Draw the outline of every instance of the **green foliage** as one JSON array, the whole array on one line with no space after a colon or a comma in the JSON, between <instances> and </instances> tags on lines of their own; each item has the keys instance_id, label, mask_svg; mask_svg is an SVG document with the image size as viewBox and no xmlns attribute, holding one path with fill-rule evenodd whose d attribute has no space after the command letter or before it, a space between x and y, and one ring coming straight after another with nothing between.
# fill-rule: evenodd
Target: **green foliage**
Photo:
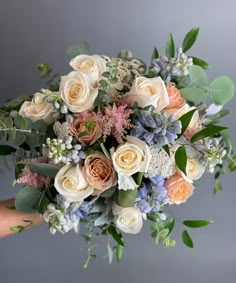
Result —
<instances>
[{"instance_id":1,"label":"green foliage","mask_svg":"<svg viewBox=\"0 0 236 283\"><path fill-rule=\"evenodd\" d=\"M201 67L196 65L192 65L189 70L189 74L190 76L191 82L196 84L196 85L204 87L208 87L208 80L205 72Z\"/></svg>"},{"instance_id":2,"label":"green foliage","mask_svg":"<svg viewBox=\"0 0 236 283\"><path fill-rule=\"evenodd\" d=\"M197 65L204 69L208 69L209 68L209 64L203 60L199 58L191 56L192 60L193 60L193 64L196 65Z\"/></svg>"},{"instance_id":3,"label":"green foliage","mask_svg":"<svg viewBox=\"0 0 236 283\"><path fill-rule=\"evenodd\" d=\"M186 175L187 156L185 146L183 145L179 147L175 153L175 161L178 168Z\"/></svg>"},{"instance_id":4,"label":"green foliage","mask_svg":"<svg viewBox=\"0 0 236 283\"><path fill-rule=\"evenodd\" d=\"M180 120L182 125L181 132L178 136L178 138L183 135L187 128L188 128L189 124L190 123L192 118L194 114L197 109L192 109L194 110L191 110L180 117L179 120Z\"/></svg>"},{"instance_id":5,"label":"green foliage","mask_svg":"<svg viewBox=\"0 0 236 283\"><path fill-rule=\"evenodd\" d=\"M16 148L13 147L8 145L0 145L0 155L10 155L15 152L16 152Z\"/></svg>"},{"instance_id":6,"label":"green foliage","mask_svg":"<svg viewBox=\"0 0 236 283\"><path fill-rule=\"evenodd\" d=\"M143 172L139 172L135 174L134 173L133 178L135 182L138 186L141 185L143 179L144 173Z\"/></svg>"},{"instance_id":7,"label":"green foliage","mask_svg":"<svg viewBox=\"0 0 236 283\"><path fill-rule=\"evenodd\" d=\"M233 82L229 77L225 76L222 76L215 79L210 83L209 87L209 91L213 101L215 104L222 105L227 103L233 98L235 90L235 87Z\"/></svg>"},{"instance_id":8,"label":"green foliage","mask_svg":"<svg viewBox=\"0 0 236 283\"><path fill-rule=\"evenodd\" d=\"M173 217L174 218L170 218L170 220L165 224L165 228L169 230L169 234L168 234L169 236L172 232L175 226L175 218Z\"/></svg>"},{"instance_id":9,"label":"green foliage","mask_svg":"<svg viewBox=\"0 0 236 283\"><path fill-rule=\"evenodd\" d=\"M52 164L42 163L33 163L29 165L30 170L34 173L36 173L43 176L52 178L56 178L55 177L59 170L56 166Z\"/></svg>"},{"instance_id":10,"label":"green foliage","mask_svg":"<svg viewBox=\"0 0 236 283\"><path fill-rule=\"evenodd\" d=\"M216 180L214 186L213 193L216 194L221 191L222 191L223 187L220 181L218 180Z\"/></svg>"},{"instance_id":11,"label":"green foliage","mask_svg":"<svg viewBox=\"0 0 236 283\"><path fill-rule=\"evenodd\" d=\"M210 94L206 91L200 88L194 87L185 87L187 88L182 88L180 91L182 96L187 100L193 102L195 104L199 104L206 101L209 95Z\"/></svg>"},{"instance_id":12,"label":"green foliage","mask_svg":"<svg viewBox=\"0 0 236 283\"><path fill-rule=\"evenodd\" d=\"M170 58L175 56L175 45L173 37L171 33L170 33L166 43L165 49L166 55L169 59Z\"/></svg>"},{"instance_id":13,"label":"green foliage","mask_svg":"<svg viewBox=\"0 0 236 283\"><path fill-rule=\"evenodd\" d=\"M72 45L67 49L66 54L69 58L72 58L82 54L90 55L92 52L91 47L89 43L84 41L85 42L77 43Z\"/></svg>"},{"instance_id":14,"label":"green foliage","mask_svg":"<svg viewBox=\"0 0 236 283\"><path fill-rule=\"evenodd\" d=\"M20 225L16 226L10 227L10 230L14 232L19 232L17 233L24 231L25 227Z\"/></svg>"},{"instance_id":15,"label":"green foliage","mask_svg":"<svg viewBox=\"0 0 236 283\"><path fill-rule=\"evenodd\" d=\"M27 186L22 188L21 188L19 192L16 194L15 203L16 210L31 213L36 212L38 207L39 202L42 196L43 192L40 191L36 188Z\"/></svg>"},{"instance_id":16,"label":"green foliage","mask_svg":"<svg viewBox=\"0 0 236 283\"><path fill-rule=\"evenodd\" d=\"M118 244L115 249L116 258L117 262L120 262L122 260L124 247L125 246L121 245Z\"/></svg>"},{"instance_id":17,"label":"green foliage","mask_svg":"<svg viewBox=\"0 0 236 283\"><path fill-rule=\"evenodd\" d=\"M125 191L123 190L119 190L118 199L118 205L122 207L133 207L135 203L136 198L137 198L138 193L137 189L133 190L129 190Z\"/></svg>"},{"instance_id":18,"label":"green foliage","mask_svg":"<svg viewBox=\"0 0 236 283\"><path fill-rule=\"evenodd\" d=\"M232 156L228 165L228 168L230 172L232 172L236 171L236 154L233 156Z\"/></svg>"},{"instance_id":19,"label":"green foliage","mask_svg":"<svg viewBox=\"0 0 236 283\"><path fill-rule=\"evenodd\" d=\"M10 99L5 103L4 107L0 108L0 110L8 112L15 110L19 110L24 101L30 101L32 98L32 96L26 95L20 95L15 98L11 99Z\"/></svg>"},{"instance_id":20,"label":"green foliage","mask_svg":"<svg viewBox=\"0 0 236 283\"><path fill-rule=\"evenodd\" d=\"M107 249L109 264L113 263L112 262L114 253L112 248L111 247L109 243L107 245Z\"/></svg>"},{"instance_id":21,"label":"green foliage","mask_svg":"<svg viewBox=\"0 0 236 283\"><path fill-rule=\"evenodd\" d=\"M168 155L170 158L170 150L168 145L165 145L162 147Z\"/></svg>"},{"instance_id":22,"label":"green foliage","mask_svg":"<svg viewBox=\"0 0 236 283\"><path fill-rule=\"evenodd\" d=\"M205 138L210 137L211 137L217 134L223 130L228 129L225 127L214 125L207 125L206 127L195 134L191 139L191 143L193 143Z\"/></svg>"},{"instance_id":23,"label":"green foliage","mask_svg":"<svg viewBox=\"0 0 236 283\"><path fill-rule=\"evenodd\" d=\"M188 227L193 228L198 228L206 226L213 223L213 221L205 220L187 220L183 221L183 224Z\"/></svg>"},{"instance_id":24,"label":"green foliage","mask_svg":"<svg viewBox=\"0 0 236 283\"><path fill-rule=\"evenodd\" d=\"M151 61L151 62L155 59L159 58L159 54L157 49L155 46L152 54Z\"/></svg>"},{"instance_id":25,"label":"green foliage","mask_svg":"<svg viewBox=\"0 0 236 283\"><path fill-rule=\"evenodd\" d=\"M192 47L196 40L199 32L199 27L195 27L191 29L186 35L184 39L182 44L183 52L186 52L187 51Z\"/></svg>"},{"instance_id":26,"label":"green foliage","mask_svg":"<svg viewBox=\"0 0 236 283\"><path fill-rule=\"evenodd\" d=\"M230 111L226 109L224 109L215 114L210 116L210 122L207 124L215 124L219 122L220 120L221 119L230 113Z\"/></svg>"},{"instance_id":27,"label":"green foliage","mask_svg":"<svg viewBox=\"0 0 236 283\"><path fill-rule=\"evenodd\" d=\"M182 240L185 245L190 248L193 248L193 242L188 232L186 231L188 230L184 230L182 233Z\"/></svg>"},{"instance_id":28,"label":"green foliage","mask_svg":"<svg viewBox=\"0 0 236 283\"><path fill-rule=\"evenodd\" d=\"M53 69L52 68L49 64L40 64L37 66L39 73L39 74L41 78L45 78L49 76L51 73Z\"/></svg>"}]
</instances>

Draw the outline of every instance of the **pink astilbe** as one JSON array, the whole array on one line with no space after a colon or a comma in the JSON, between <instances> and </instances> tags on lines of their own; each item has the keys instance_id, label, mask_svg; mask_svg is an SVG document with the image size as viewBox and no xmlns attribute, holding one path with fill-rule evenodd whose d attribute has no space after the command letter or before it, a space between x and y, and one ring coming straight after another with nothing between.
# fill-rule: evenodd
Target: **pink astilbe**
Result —
<instances>
[{"instance_id":1,"label":"pink astilbe","mask_svg":"<svg viewBox=\"0 0 236 283\"><path fill-rule=\"evenodd\" d=\"M29 169L29 165L33 163L48 163L48 158L44 157L38 157L40 158L28 159L24 160L21 162L20 163L25 165L25 166L22 172L21 177L16 180L16 183L34 187L40 188L48 186L50 179L49 177L42 176L36 173L34 173Z\"/></svg>"},{"instance_id":2,"label":"pink astilbe","mask_svg":"<svg viewBox=\"0 0 236 283\"><path fill-rule=\"evenodd\" d=\"M112 106L107 106L105 109L105 113L102 118L103 126L103 136L105 140L107 138L106 137L111 135L116 139L118 143L123 143L123 139L124 135L128 132L126 130L131 128L132 126L130 118L130 116L133 112L133 110L128 108L127 105L122 105L117 107L115 104Z\"/></svg>"}]
</instances>

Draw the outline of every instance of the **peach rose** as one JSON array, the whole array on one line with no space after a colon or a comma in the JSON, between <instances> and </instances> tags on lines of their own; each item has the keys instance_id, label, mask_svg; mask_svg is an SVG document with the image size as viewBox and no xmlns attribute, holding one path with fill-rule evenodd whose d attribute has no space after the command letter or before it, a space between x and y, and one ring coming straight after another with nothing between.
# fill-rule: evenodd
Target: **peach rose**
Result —
<instances>
[{"instance_id":1,"label":"peach rose","mask_svg":"<svg viewBox=\"0 0 236 283\"><path fill-rule=\"evenodd\" d=\"M166 180L164 184L168 192L169 202L171 204L180 204L186 202L188 198L192 195L194 188L194 186L190 183L185 180L179 173L176 173L176 174Z\"/></svg>"},{"instance_id":2,"label":"peach rose","mask_svg":"<svg viewBox=\"0 0 236 283\"><path fill-rule=\"evenodd\" d=\"M165 107L165 109L176 108L182 107L186 102L186 101L181 95L179 90L174 86L168 83L166 87L169 98L169 102L168 106Z\"/></svg>"},{"instance_id":3,"label":"peach rose","mask_svg":"<svg viewBox=\"0 0 236 283\"><path fill-rule=\"evenodd\" d=\"M113 167L111 160L109 160L106 156L99 152L95 152L87 156L83 169L83 173L88 183L95 189L93 195L99 195L104 191L110 188L116 184L117 180L116 173Z\"/></svg>"},{"instance_id":4,"label":"peach rose","mask_svg":"<svg viewBox=\"0 0 236 283\"><path fill-rule=\"evenodd\" d=\"M95 113L82 113L74 116L76 117L70 127L70 130L71 134L77 138L79 142L85 145L91 145L95 143L102 135L102 125L101 121L97 120L96 115Z\"/></svg>"}]
</instances>

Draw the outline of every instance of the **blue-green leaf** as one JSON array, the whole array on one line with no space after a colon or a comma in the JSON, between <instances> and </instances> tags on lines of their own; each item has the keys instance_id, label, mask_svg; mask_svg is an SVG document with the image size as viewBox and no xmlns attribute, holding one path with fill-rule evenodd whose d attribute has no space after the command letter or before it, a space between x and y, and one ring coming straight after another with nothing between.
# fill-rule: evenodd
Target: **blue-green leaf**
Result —
<instances>
[{"instance_id":1,"label":"blue-green leaf","mask_svg":"<svg viewBox=\"0 0 236 283\"><path fill-rule=\"evenodd\" d=\"M193 242L189 234L185 229L182 233L182 240L185 245L190 248L193 248Z\"/></svg>"},{"instance_id":2,"label":"blue-green leaf","mask_svg":"<svg viewBox=\"0 0 236 283\"><path fill-rule=\"evenodd\" d=\"M165 49L166 53L166 55L169 59L170 58L175 56L175 46L172 34L170 32L170 34L167 40Z\"/></svg>"},{"instance_id":3,"label":"blue-green leaf","mask_svg":"<svg viewBox=\"0 0 236 283\"><path fill-rule=\"evenodd\" d=\"M210 85L209 86L209 91L211 95L212 99L215 104L222 105L227 103L233 98L235 90L235 86L233 82L229 77L225 76L221 76L212 81Z\"/></svg>"},{"instance_id":4,"label":"blue-green leaf","mask_svg":"<svg viewBox=\"0 0 236 283\"><path fill-rule=\"evenodd\" d=\"M191 29L186 35L184 39L182 44L183 52L185 52L191 48L196 40L199 32L199 27L195 27Z\"/></svg>"},{"instance_id":5,"label":"blue-green leaf","mask_svg":"<svg viewBox=\"0 0 236 283\"><path fill-rule=\"evenodd\" d=\"M113 259L113 250L108 242L107 247L108 256L109 264L111 264Z\"/></svg>"},{"instance_id":6,"label":"blue-green leaf","mask_svg":"<svg viewBox=\"0 0 236 283\"><path fill-rule=\"evenodd\" d=\"M208 87L208 80L205 72L201 67L196 65L192 65L189 69L189 73L191 81L191 82L203 87Z\"/></svg>"},{"instance_id":7,"label":"blue-green leaf","mask_svg":"<svg viewBox=\"0 0 236 283\"><path fill-rule=\"evenodd\" d=\"M91 53L91 47L89 43L85 42L80 42L82 43L79 43L72 45L67 49L66 53L69 58L72 58L82 54L85 54L90 55Z\"/></svg>"},{"instance_id":8,"label":"blue-green leaf","mask_svg":"<svg viewBox=\"0 0 236 283\"><path fill-rule=\"evenodd\" d=\"M183 221L183 224L188 227L193 228L198 228L206 226L213 223L213 221L205 220L187 220Z\"/></svg>"},{"instance_id":9,"label":"blue-green leaf","mask_svg":"<svg viewBox=\"0 0 236 283\"><path fill-rule=\"evenodd\" d=\"M220 126L214 125L208 125L203 129L198 132L194 135L193 136L190 141L193 143L205 138L215 136L213 135L217 134L223 130L227 129L227 127Z\"/></svg>"},{"instance_id":10,"label":"blue-green leaf","mask_svg":"<svg viewBox=\"0 0 236 283\"><path fill-rule=\"evenodd\" d=\"M30 170L34 173L38 173L40 175L52 178L54 178L59 170L55 165L44 163L33 163L29 165Z\"/></svg>"},{"instance_id":11,"label":"blue-green leaf","mask_svg":"<svg viewBox=\"0 0 236 283\"><path fill-rule=\"evenodd\" d=\"M210 94L206 91L200 88L194 87L186 87L188 88L183 88L180 90L181 94L185 99L194 103L195 104L199 104L206 101L209 95Z\"/></svg>"},{"instance_id":12,"label":"blue-green leaf","mask_svg":"<svg viewBox=\"0 0 236 283\"><path fill-rule=\"evenodd\" d=\"M183 145L179 147L175 153L175 161L178 168L186 175L187 156L185 146Z\"/></svg>"}]
</instances>

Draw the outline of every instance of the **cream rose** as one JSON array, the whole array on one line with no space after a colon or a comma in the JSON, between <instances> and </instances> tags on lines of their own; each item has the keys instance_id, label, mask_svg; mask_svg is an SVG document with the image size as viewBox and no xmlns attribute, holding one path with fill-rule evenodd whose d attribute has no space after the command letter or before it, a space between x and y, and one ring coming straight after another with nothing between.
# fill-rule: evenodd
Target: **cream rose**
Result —
<instances>
[{"instance_id":1,"label":"cream rose","mask_svg":"<svg viewBox=\"0 0 236 283\"><path fill-rule=\"evenodd\" d=\"M185 105L180 108L176 108L164 109L168 116L173 115L177 118L175 119L179 119L181 116L194 109L196 109L196 107L191 107L186 103ZM196 110L193 115L191 120L188 126L188 128L198 127L199 114L198 110Z\"/></svg>"},{"instance_id":2,"label":"cream rose","mask_svg":"<svg viewBox=\"0 0 236 283\"><path fill-rule=\"evenodd\" d=\"M135 234L139 233L141 230L143 224L142 215L142 214L140 210L134 207L130 207L124 208L119 206L115 204L114 203L112 209L115 217L114 222L117 228L126 233Z\"/></svg>"},{"instance_id":3,"label":"cream rose","mask_svg":"<svg viewBox=\"0 0 236 283\"><path fill-rule=\"evenodd\" d=\"M160 111L166 107L169 103L169 99L166 87L164 82L160 77L154 78L137 77L134 81L132 86L127 96L132 102L137 102L140 107L145 107L151 105L153 105L157 111Z\"/></svg>"},{"instance_id":4,"label":"cream rose","mask_svg":"<svg viewBox=\"0 0 236 283\"><path fill-rule=\"evenodd\" d=\"M55 178L54 185L56 189L59 193L60 194L64 196L66 200L73 202L81 201L93 193L94 189L88 183L84 177L81 169L79 165L74 166L72 165L65 165L60 169Z\"/></svg>"},{"instance_id":5,"label":"cream rose","mask_svg":"<svg viewBox=\"0 0 236 283\"><path fill-rule=\"evenodd\" d=\"M31 101L25 101L21 106L19 113L22 117L28 118L33 122L35 122L39 120L43 120L48 126L54 122L53 113L52 114L53 109L53 105L49 103L42 101L45 96L45 95L41 93L37 93L35 94L34 95L34 99Z\"/></svg>"},{"instance_id":6,"label":"cream rose","mask_svg":"<svg viewBox=\"0 0 236 283\"><path fill-rule=\"evenodd\" d=\"M62 76L60 85L59 94L62 98L71 112L75 113L79 113L87 110L91 110L93 107L94 102L98 94L98 89L94 89L91 85L87 75L86 75L79 71L73 71L68 74L69 75L63 76Z\"/></svg>"},{"instance_id":7,"label":"cream rose","mask_svg":"<svg viewBox=\"0 0 236 283\"><path fill-rule=\"evenodd\" d=\"M106 71L106 65L105 61L101 56L97 55L91 55L93 56L87 55L78 55L70 61L70 65L75 71L79 71L78 70L87 75L93 87L94 85L94 88L101 77L101 74Z\"/></svg>"},{"instance_id":8,"label":"cream rose","mask_svg":"<svg viewBox=\"0 0 236 283\"><path fill-rule=\"evenodd\" d=\"M201 178L205 171L205 167L196 159L192 159L188 158L187 161L186 170L187 178L192 181L193 180L197 180Z\"/></svg>"},{"instance_id":9,"label":"cream rose","mask_svg":"<svg viewBox=\"0 0 236 283\"><path fill-rule=\"evenodd\" d=\"M131 136L127 136L127 141L125 144L118 146L116 150L112 155L112 159L115 170L120 174L130 176L138 172L147 172L150 163L151 157L150 151L146 143L135 137Z\"/></svg>"}]
</instances>

